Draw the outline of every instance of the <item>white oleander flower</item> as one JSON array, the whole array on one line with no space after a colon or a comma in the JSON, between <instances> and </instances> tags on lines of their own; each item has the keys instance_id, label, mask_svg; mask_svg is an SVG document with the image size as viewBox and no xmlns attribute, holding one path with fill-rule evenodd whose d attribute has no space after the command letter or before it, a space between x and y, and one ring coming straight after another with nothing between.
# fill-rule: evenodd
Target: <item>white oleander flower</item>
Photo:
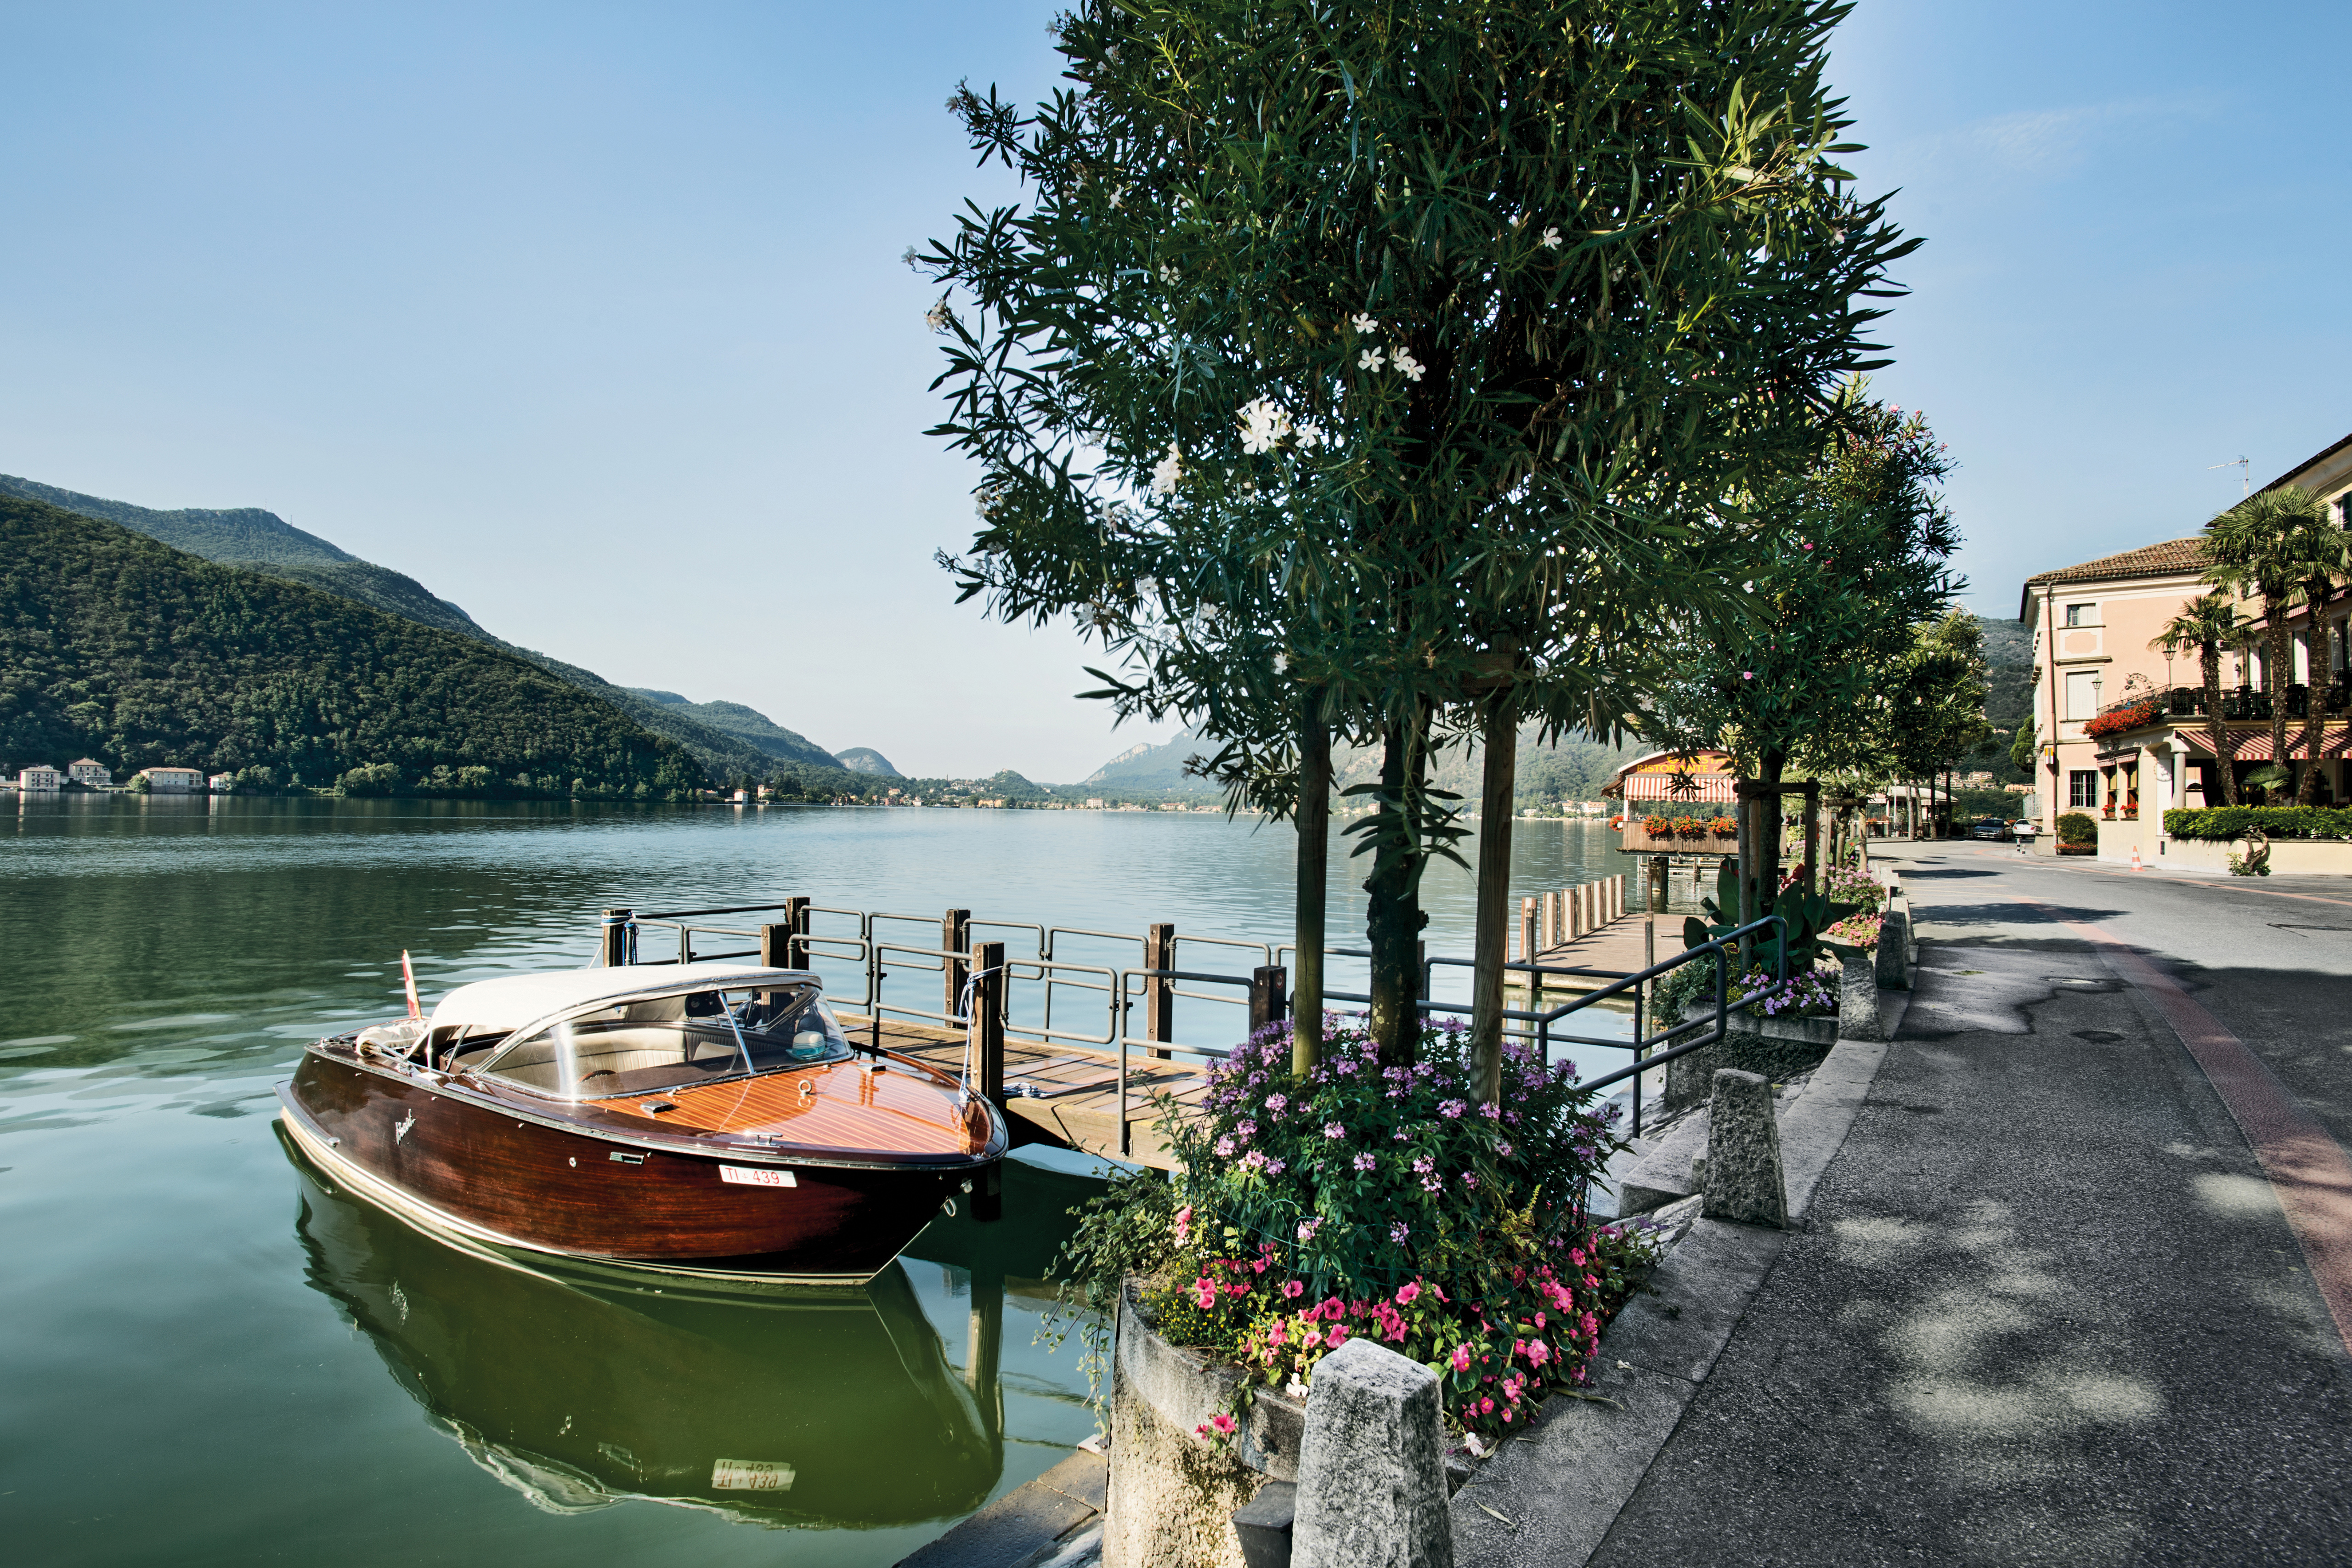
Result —
<instances>
[{"instance_id":1,"label":"white oleander flower","mask_svg":"<svg viewBox=\"0 0 2352 1568\"><path fill-rule=\"evenodd\" d=\"M1330 438L1319 425L1312 421L1299 423L1296 427L1297 445L1302 448L1325 446Z\"/></svg>"},{"instance_id":2,"label":"white oleander flower","mask_svg":"<svg viewBox=\"0 0 2352 1568\"><path fill-rule=\"evenodd\" d=\"M1171 265L1163 264L1159 269L1159 278L1163 286L1172 287L1177 283L1180 275L1177 268Z\"/></svg>"},{"instance_id":3,"label":"white oleander flower","mask_svg":"<svg viewBox=\"0 0 2352 1568\"><path fill-rule=\"evenodd\" d=\"M1385 357L1381 350L1373 346L1363 351L1359 359L1359 368L1377 372L1383 368Z\"/></svg>"},{"instance_id":4,"label":"white oleander flower","mask_svg":"<svg viewBox=\"0 0 2352 1568\"><path fill-rule=\"evenodd\" d=\"M1171 441L1167 449L1166 454L1153 469L1150 488L1154 492L1172 495L1181 481L1183 472L1178 445Z\"/></svg>"},{"instance_id":5,"label":"white oleander flower","mask_svg":"<svg viewBox=\"0 0 2352 1568\"><path fill-rule=\"evenodd\" d=\"M1379 325L1378 321L1367 313L1360 312L1353 317L1351 323L1355 331L1360 334L1368 334L1377 330Z\"/></svg>"},{"instance_id":6,"label":"white oleander flower","mask_svg":"<svg viewBox=\"0 0 2352 1568\"><path fill-rule=\"evenodd\" d=\"M1556 226L1549 226L1545 231L1539 243L1546 248L1556 249L1561 247L1564 242L1559 229Z\"/></svg>"},{"instance_id":7,"label":"white oleander flower","mask_svg":"<svg viewBox=\"0 0 2352 1568\"><path fill-rule=\"evenodd\" d=\"M1392 367L1412 381L1418 383L1423 377L1427 367L1413 358L1406 348L1401 346L1392 351Z\"/></svg>"},{"instance_id":8,"label":"white oleander flower","mask_svg":"<svg viewBox=\"0 0 2352 1568\"><path fill-rule=\"evenodd\" d=\"M1292 422L1287 413L1265 397L1260 397L1244 405L1240 412L1243 428L1244 452L1254 455L1273 449L1291 431Z\"/></svg>"},{"instance_id":9,"label":"white oleander flower","mask_svg":"<svg viewBox=\"0 0 2352 1568\"><path fill-rule=\"evenodd\" d=\"M944 295L926 314L924 319L929 329L935 332L944 331L951 317Z\"/></svg>"}]
</instances>

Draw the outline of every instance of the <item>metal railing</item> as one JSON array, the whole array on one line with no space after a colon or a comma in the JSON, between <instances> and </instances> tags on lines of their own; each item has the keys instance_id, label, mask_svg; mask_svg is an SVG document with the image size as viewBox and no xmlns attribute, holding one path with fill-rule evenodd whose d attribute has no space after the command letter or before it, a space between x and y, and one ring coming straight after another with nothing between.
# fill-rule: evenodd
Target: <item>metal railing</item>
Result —
<instances>
[{"instance_id":1,"label":"metal railing","mask_svg":"<svg viewBox=\"0 0 2352 1568\"><path fill-rule=\"evenodd\" d=\"M1766 994L1729 996L1730 953L1769 926L1786 930L1781 916L1769 916L1634 973L1525 961L1507 962L1505 969L1528 975L1529 1005L1502 1009L1502 1036L1522 1043L1547 1070L1555 1045L1629 1050L1632 1064L1583 1085L1596 1091L1631 1079L1631 1132L1641 1135L1643 1074L1722 1041L1729 1033L1729 1012ZM1233 1048L1175 1041L1168 1032L1139 1037L1129 1027L1129 1014L1152 984L1166 986L1161 994L1257 1010L1259 977L1177 967L1084 963L1054 956L1061 938L1130 942L1150 951L1142 934L971 919L964 928L1034 931L1037 952L1004 955L1005 984L995 990L1000 1019L1021 1036L1115 1053L1118 1153L1130 1155L1131 1052L1139 1047L1159 1058L1228 1059ZM849 917L857 922L856 936L797 930L784 935L784 967L856 963L863 984L857 1003L873 1026L871 1048L879 1053L884 1015L968 1031L975 1021L945 996L944 975L975 962L976 942L963 950L877 940L877 926L886 922L941 926L938 918L793 902L638 913L607 911L605 952L625 952L624 963L671 964L761 956L762 948L697 951L696 936L762 939L762 929L704 923L708 917L772 912ZM1674 1021L1659 1030L1645 1014L1655 981L1686 964L1711 957L1716 968L1712 1029L1702 1021ZM1622 998L1632 1004L1632 1039L1562 1032L1559 1026L1573 1014ZM1055 988L1095 993L1105 1009L1101 1033L1056 1027L1052 1021ZM1475 967L1475 960L1423 953L1415 1006L1423 1014L1473 1015L1475 1005L1432 1000L1433 975L1439 967ZM885 987L894 971L942 977L941 1006L934 1009L889 999ZM656 961L636 957L636 931L645 926L676 931L678 956ZM1174 940L1252 952L1268 961L1295 952L1293 946L1179 934ZM1545 976L1601 983L1551 1007L1540 1005ZM1014 1023L1012 998L1014 980L1036 984L1039 1020ZM1324 1001L1370 1005L1370 994L1326 990ZM1328 948L1326 956L1370 959L1366 950ZM1274 997L1276 1016L1287 1016L1290 996ZM1786 984L1786 962L1781 954L1773 984ZM626 942L614 947L615 928L625 931ZM1224 987L1221 994L1184 986Z\"/></svg>"}]
</instances>

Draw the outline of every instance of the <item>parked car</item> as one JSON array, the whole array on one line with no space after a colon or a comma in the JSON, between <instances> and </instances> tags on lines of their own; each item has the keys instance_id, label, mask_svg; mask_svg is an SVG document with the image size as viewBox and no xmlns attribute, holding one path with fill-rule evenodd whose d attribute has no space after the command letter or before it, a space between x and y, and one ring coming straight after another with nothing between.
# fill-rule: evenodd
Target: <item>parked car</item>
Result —
<instances>
[{"instance_id":1,"label":"parked car","mask_svg":"<svg viewBox=\"0 0 2352 1568\"><path fill-rule=\"evenodd\" d=\"M2011 837L2016 841L2030 842L2037 837L2037 826L2032 820L2019 819L2011 824Z\"/></svg>"},{"instance_id":2,"label":"parked car","mask_svg":"<svg viewBox=\"0 0 2352 1568\"><path fill-rule=\"evenodd\" d=\"M1977 820L1969 830L1970 837L1982 840L2005 841L2011 837L2010 825L2006 821L1994 817L1985 817Z\"/></svg>"}]
</instances>

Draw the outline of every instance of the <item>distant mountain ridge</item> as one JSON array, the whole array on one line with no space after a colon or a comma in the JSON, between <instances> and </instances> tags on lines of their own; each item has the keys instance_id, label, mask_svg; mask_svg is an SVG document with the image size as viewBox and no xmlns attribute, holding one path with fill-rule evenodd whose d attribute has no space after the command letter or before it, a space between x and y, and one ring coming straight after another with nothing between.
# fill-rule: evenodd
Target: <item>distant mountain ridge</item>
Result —
<instances>
[{"instance_id":1,"label":"distant mountain ridge","mask_svg":"<svg viewBox=\"0 0 2352 1568\"><path fill-rule=\"evenodd\" d=\"M1634 751L1583 740L1565 740L1548 745L1539 743L1535 726L1521 730L1517 763L1518 800L1552 801L1597 798L1599 787ZM1114 756L1083 782L1084 787L1215 797L1223 794L1216 784L1183 772L1188 757L1215 752L1216 743L1187 731L1162 743L1141 742ZM1429 782L1474 802L1481 791L1482 748L1452 747L1437 753ZM1381 761L1380 748L1340 745L1333 748L1334 787L1340 789L1377 780Z\"/></svg>"},{"instance_id":2,"label":"distant mountain ridge","mask_svg":"<svg viewBox=\"0 0 2352 1568\"><path fill-rule=\"evenodd\" d=\"M402 574L362 560L260 508L163 510L77 492L14 476L0 476L0 491L120 525L208 561L277 576L444 631L457 633L522 658L564 681L616 708L643 728L682 744L717 780L767 773L777 760L834 771L842 766L828 752L740 703L692 703L675 693L648 694L615 685L592 671L508 642L480 626L467 613Z\"/></svg>"},{"instance_id":3,"label":"distant mountain ridge","mask_svg":"<svg viewBox=\"0 0 2352 1568\"><path fill-rule=\"evenodd\" d=\"M895 778L905 777L880 752L869 747L855 747L833 753L840 764L852 771Z\"/></svg>"}]
</instances>

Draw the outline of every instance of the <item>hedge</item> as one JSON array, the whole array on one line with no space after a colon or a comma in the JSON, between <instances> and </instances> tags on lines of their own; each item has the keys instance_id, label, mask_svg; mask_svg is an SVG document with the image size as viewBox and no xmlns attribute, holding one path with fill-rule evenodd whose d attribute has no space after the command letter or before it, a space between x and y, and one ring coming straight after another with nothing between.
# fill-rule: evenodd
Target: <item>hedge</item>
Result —
<instances>
[{"instance_id":1,"label":"hedge","mask_svg":"<svg viewBox=\"0 0 2352 1568\"><path fill-rule=\"evenodd\" d=\"M2073 846L2095 845L2098 839L2098 831L2095 820L2084 812L2069 812L2059 816L2055 822L2056 837L2061 844Z\"/></svg>"},{"instance_id":2,"label":"hedge","mask_svg":"<svg viewBox=\"0 0 2352 1568\"><path fill-rule=\"evenodd\" d=\"M2245 837L2255 829L2273 838L2352 838L2352 808L2287 806L2223 806L2220 807L2171 809L2164 814L2164 827L2168 836L2187 839L2230 841Z\"/></svg>"}]
</instances>

